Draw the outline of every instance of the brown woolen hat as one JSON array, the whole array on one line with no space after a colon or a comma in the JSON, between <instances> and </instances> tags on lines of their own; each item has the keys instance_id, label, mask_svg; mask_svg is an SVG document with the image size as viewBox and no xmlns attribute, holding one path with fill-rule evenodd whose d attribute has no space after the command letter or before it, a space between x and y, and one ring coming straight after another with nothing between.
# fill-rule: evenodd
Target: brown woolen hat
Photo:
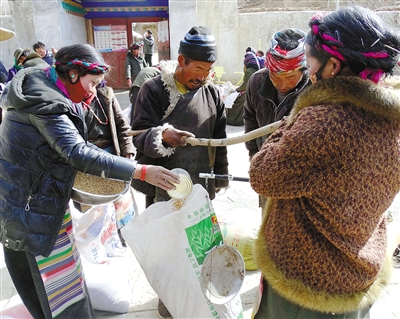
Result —
<instances>
[{"instance_id":1,"label":"brown woolen hat","mask_svg":"<svg viewBox=\"0 0 400 319\"><path fill-rule=\"evenodd\" d=\"M15 50L14 55L15 60L18 61L21 56L23 55L27 56L30 52L29 48L24 49L20 48L19 48Z\"/></svg>"}]
</instances>

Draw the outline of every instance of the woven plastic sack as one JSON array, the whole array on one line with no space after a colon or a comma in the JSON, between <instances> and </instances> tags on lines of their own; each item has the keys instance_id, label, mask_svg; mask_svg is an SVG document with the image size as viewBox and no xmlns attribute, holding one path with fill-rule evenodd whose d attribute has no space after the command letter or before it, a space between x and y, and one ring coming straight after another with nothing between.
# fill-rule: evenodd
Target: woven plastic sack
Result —
<instances>
[{"instance_id":1,"label":"woven plastic sack","mask_svg":"<svg viewBox=\"0 0 400 319\"><path fill-rule=\"evenodd\" d=\"M237 249L241 254L245 263L245 270L257 270L258 268L255 262L253 253L254 243L257 237L260 224L260 214L257 216L253 216L246 211L246 218L244 218L244 212L232 210L224 213L218 213L218 220L225 243Z\"/></svg>"},{"instance_id":2,"label":"woven plastic sack","mask_svg":"<svg viewBox=\"0 0 400 319\"><path fill-rule=\"evenodd\" d=\"M107 262L101 264L93 263L83 262L83 267L88 291L90 296L93 309L110 312L121 313L127 313L130 307L133 294L134 281L132 277L133 271L131 266L134 261L135 260L127 255L123 257L115 257L109 258Z\"/></svg>"},{"instance_id":3,"label":"woven plastic sack","mask_svg":"<svg viewBox=\"0 0 400 319\"><path fill-rule=\"evenodd\" d=\"M195 184L191 194L182 201L170 201L156 203L147 208L144 212L121 230L123 237L132 249L150 284L163 302L174 318L243 318L241 300L239 295L226 304L220 305L215 305L206 300L201 290L199 279L202 264L209 250L222 242L222 237L211 202L205 189L201 185Z\"/></svg>"},{"instance_id":4,"label":"woven plastic sack","mask_svg":"<svg viewBox=\"0 0 400 319\"><path fill-rule=\"evenodd\" d=\"M75 208L71 203L70 208L74 229L76 245L81 257L86 283L91 300L93 309L118 313L126 313L129 309L133 293L133 288L134 282L132 279L133 270L131 266L134 261L133 255L129 256L125 247L123 247L118 234L115 215L116 213L114 203L92 207L83 214Z\"/></svg>"}]
</instances>

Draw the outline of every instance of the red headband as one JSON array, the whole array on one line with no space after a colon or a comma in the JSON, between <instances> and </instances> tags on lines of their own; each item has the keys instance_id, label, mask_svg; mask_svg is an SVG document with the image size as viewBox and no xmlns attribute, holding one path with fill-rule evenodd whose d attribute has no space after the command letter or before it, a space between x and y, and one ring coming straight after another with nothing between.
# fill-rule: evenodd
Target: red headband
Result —
<instances>
[{"instance_id":1,"label":"red headband","mask_svg":"<svg viewBox=\"0 0 400 319\"><path fill-rule=\"evenodd\" d=\"M305 62L305 56L306 55L302 54L296 57L289 59L277 58L269 52L268 52L266 56L265 65L266 68L270 70L270 72L281 73L288 73L296 71L304 67L306 67ZM281 48L280 51L282 52Z\"/></svg>"}]
</instances>

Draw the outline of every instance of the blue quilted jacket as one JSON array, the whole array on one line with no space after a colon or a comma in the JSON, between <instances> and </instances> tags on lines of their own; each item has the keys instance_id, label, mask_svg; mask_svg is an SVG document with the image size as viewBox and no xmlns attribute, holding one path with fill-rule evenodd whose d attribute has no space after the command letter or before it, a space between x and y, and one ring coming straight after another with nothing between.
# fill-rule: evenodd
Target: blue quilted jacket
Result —
<instances>
[{"instance_id":1,"label":"blue quilted jacket","mask_svg":"<svg viewBox=\"0 0 400 319\"><path fill-rule=\"evenodd\" d=\"M85 127L79 105L73 106L70 100L63 95L60 89L47 78L44 71L36 68L20 70L6 88L1 101L2 108L6 110L0 129L0 239L4 246L14 250L21 250L45 256L49 255L54 245L66 211L77 170L98 176L121 180L130 181L135 172L136 162L120 157L114 156L85 141Z\"/></svg>"}]
</instances>

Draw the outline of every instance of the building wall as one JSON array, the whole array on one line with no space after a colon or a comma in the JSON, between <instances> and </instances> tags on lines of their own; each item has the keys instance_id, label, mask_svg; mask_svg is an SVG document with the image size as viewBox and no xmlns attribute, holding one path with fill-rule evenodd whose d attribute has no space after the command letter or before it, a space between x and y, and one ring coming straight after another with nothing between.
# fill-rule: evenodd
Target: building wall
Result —
<instances>
[{"instance_id":1,"label":"building wall","mask_svg":"<svg viewBox=\"0 0 400 319\"><path fill-rule=\"evenodd\" d=\"M243 71L243 60L245 49L249 46L266 51L269 46L269 40L273 33L283 28L294 27L308 31L308 21L315 11L295 11L249 12L239 13L237 1L227 0L195 0L191 1L169 0L169 24L171 59L177 58L180 41L191 27L195 25L205 25L211 29L216 38L218 49L218 58L216 65L224 67L225 73L221 80L228 80L235 84L242 77L237 72ZM16 48L21 47L32 46L35 41L42 41L48 46L58 47L75 43L87 43L86 27L84 18L67 13L62 7L60 0L49 0L45 1L1 1L1 8L0 25L15 31L18 35L11 40L0 42L0 57L8 69L13 63L13 53ZM387 22L395 24L400 30L400 11L378 12Z\"/></svg>"},{"instance_id":2,"label":"building wall","mask_svg":"<svg viewBox=\"0 0 400 319\"><path fill-rule=\"evenodd\" d=\"M19 47L23 48L28 47L33 51L32 47L35 42L39 41L44 42L48 50L52 46L56 48L77 43L87 43L86 24L83 16L75 15L69 13L63 8L60 0L47 0L45 1L1 1L1 6L0 25L5 28L12 30L16 33L15 37L9 40L0 42L0 59L5 65L7 69L12 67L14 60L13 53Z\"/></svg>"},{"instance_id":3,"label":"building wall","mask_svg":"<svg viewBox=\"0 0 400 319\"><path fill-rule=\"evenodd\" d=\"M289 27L298 28L306 32L308 31L308 21L317 11L291 11L287 12L283 11L244 13L238 13L238 5L237 1L223 0L218 1L208 0L197 0L196 15L190 13L190 24L196 25L205 25L209 27L216 37L218 49L218 58L216 65L224 67L225 73L221 79L226 81L228 80L235 84L240 79L241 75L234 72L243 71L243 62L245 49L250 46L257 50L260 49L265 52L269 47L269 42L272 35L278 30ZM400 31L400 11L382 11L377 13L387 22L395 25ZM186 20L182 15L180 20ZM196 21L192 18L196 16ZM172 14L170 7L170 15Z\"/></svg>"}]
</instances>

